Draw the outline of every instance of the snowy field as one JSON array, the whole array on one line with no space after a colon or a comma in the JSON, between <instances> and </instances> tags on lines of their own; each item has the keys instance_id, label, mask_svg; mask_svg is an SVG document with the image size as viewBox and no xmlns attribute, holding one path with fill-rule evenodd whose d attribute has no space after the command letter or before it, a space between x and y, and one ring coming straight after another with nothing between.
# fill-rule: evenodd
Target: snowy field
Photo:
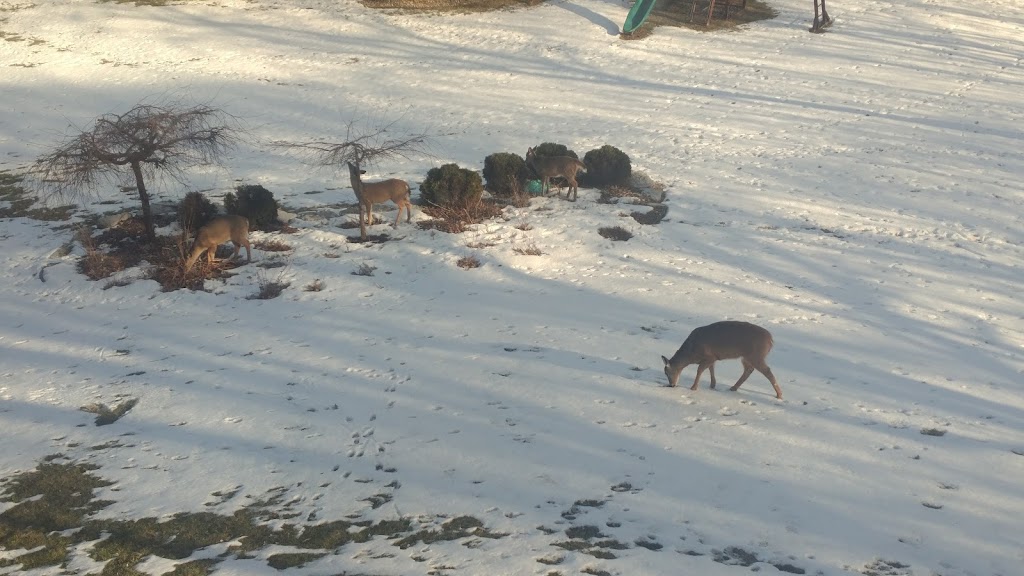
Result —
<instances>
[{"instance_id":1,"label":"snowy field","mask_svg":"<svg viewBox=\"0 0 1024 576\"><path fill-rule=\"evenodd\" d=\"M166 517L189 511L232 512L276 490L298 521L407 518L428 528L458 515L474 516L503 538L432 543L401 550L385 537L343 547L291 574L520 574L711 575L766 573L1004 576L1024 573L1024 268L1024 42L1024 4L1010 0L976 3L941 0L829 2L835 23L825 35L810 34L811 0L769 0L780 16L723 34L662 27L640 42L616 36L629 7L618 0L575 0L504 12L448 16L378 13L350 0L224 0L155 7L73 0L2 0L0 4L0 170L21 170L75 126L149 98L181 97L214 104L245 120L254 138L221 167L190 172L188 184L217 200L240 183L262 183L297 219L298 234L275 237L293 248L285 254L255 251L255 262L203 292L162 292L151 279L107 289L75 272L80 246L63 258L49 255L73 236L69 228L20 218L0 222L0 478L33 468L49 453L99 465L106 518ZM656 226L629 218L634 206L597 203L598 191L584 188L575 204L551 196L455 236L402 224L385 244L352 244L343 217L314 217L319 206L355 202L346 175L312 169L270 142L341 138L349 121L382 116L400 119L398 129L437 132L436 155L373 166L366 179L405 178L416 187L430 168L449 162L480 170L487 155L552 141L582 153L609 143L630 155L634 168L667 186L668 217ZM739 392L690 388L694 366L668 389L660 355L671 356L692 328L722 319L750 320L772 331L776 347L768 359L786 397L780 402L756 372ZM81 406L138 398L138 405L114 425L97 427ZM553 545L592 529L626 546L603 555ZM217 564L217 575L274 574L265 552ZM277 300L250 300L262 276L291 283ZM113 190L75 215L117 209L101 200L132 201ZM598 236L601 226L623 226L635 234L627 243ZM741 372L738 361L719 363L718 377L729 386ZM187 190L172 182L157 190L158 200L178 200ZM175 563L151 557L138 570L161 575ZM462 256L478 257L484 266L464 271L455 264ZM80 549L73 568L98 570ZM365 263L373 276L351 274Z\"/></svg>"}]
</instances>

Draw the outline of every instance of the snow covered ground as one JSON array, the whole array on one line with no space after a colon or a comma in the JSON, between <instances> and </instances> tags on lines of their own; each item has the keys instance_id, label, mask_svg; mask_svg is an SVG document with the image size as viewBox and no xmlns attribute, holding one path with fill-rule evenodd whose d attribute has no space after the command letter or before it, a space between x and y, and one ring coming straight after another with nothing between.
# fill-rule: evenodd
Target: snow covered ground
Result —
<instances>
[{"instance_id":1,"label":"snow covered ground","mask_svg":"<svg viewBox=\"0 0 1024 576\"><path fill-rule=\"evenodd\" d=\"M400 119L398 129L438 132L437 155L373 167L365 178L401 177L417 185L430 168L450 161L479 170L486 155L554 141L580 153L610 143L630 155L634 168L667 185L668 217L658 225L641 225L628 216L634 206L599 204L597 190L582 189L575 205L550 196L457 236L404 224L383 244L348 243L342 217L300 218L285 254L255 251L257 261L205 292L162 292L150 279L108 289L74 271L78 254L48 258L73 232L24 218L0 223L0 478L31 469L48 453L99 464L110 517L137 518L200 510L229 513L277 489L301 520L412 518L426 527L465 513L506 537L398 548L385 538L348 546L294 573L453 574L742 574L749 571L984 576L1020 574L1024 555L1024 306L1018 298L1023 278L1024 4L1009 0L977 4L940 0L829 3L836 24L824 35L809 34L810 0L770 0L780 16L729 34L662 28L640 42L617 38L629 6L614 0L573 0L513 11L447 16L375 12L349 0L227 0L156 7L72 0L0 1L0 170L23 169L66 131L149 98L182 97L215 104L246 120L255 140L232 155L227 167L191 173L189 183L217 198L241 182L263 184L291 211L355 201L345 175L312 169L270 142L339 138L350 121L382 116ZM772 330L776 344L769 360L786 398L782 400L756 372L740 391L667 388L660 355L672 355L692 328L722 319L749 320ZM552 545L589 526L627 546L608 559ZM96 427L81 406L138 397L139 405L112 426ZM269 550L254 558L225 560L216 575L277 573L264 562ZM247 300L268 277L292 283L277 300ZM635 233L627 243L605 240L596 229L617 224ZM717 366L726 385L740 374L738 361ZM158 575L174 564L150 558L140 569ZM454 262L470 254L484 266L464 271ZM167 184L158 196L175 201L186 191ZM117 206L87 202L82 210L107 211ZM363 264L375 268L372 277L351 274Z\"/></svg>"}]
</instances>

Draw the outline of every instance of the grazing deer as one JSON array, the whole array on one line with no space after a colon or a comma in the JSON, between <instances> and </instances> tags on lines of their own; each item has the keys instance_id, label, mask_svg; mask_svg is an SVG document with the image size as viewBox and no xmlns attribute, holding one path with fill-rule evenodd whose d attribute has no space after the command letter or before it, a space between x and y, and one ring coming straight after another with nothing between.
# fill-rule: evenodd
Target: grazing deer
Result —
<instances>
[{"instance_id":1,"label":"grazing deer","mask_svg":"<svg viewBox=\"0 0 1024 576\"><path fill-rule=\"evenodd\" d=\"M767 377L774 389L778 399L782 399L782 392L771 370L765 360L773 345L773 339L769 331L757 325L740 321L722 321L694 329L671 359L662 356L665 373L672 387L676 386L680 374L688 365L698 364L697 372L691 390L697 390L702 373L707 368L711 375L711 388L715 389L714 363L719 360L740 358L744 368L743 374L731 388L732 391L737 391L755 369Z\"/></svg>"},{"instance_id":2,"label":"grazing deer","mask_svg":"<svg viewBox=\"0 0 1024 576\"><path fill-rule=\"evenodd\" d=\"M185 268L187 272L203 252L207 252L208 263L213 264L217 247L221 244L230 240L234 246L233 259L239 256L241 247L245 246L247 254L247 262L251 262L251 246L248 238L249 222L247 218L239 215L229 215L216 218L200 228L192 245L189 257L186 262Z\"/></svg>"},{"instance_id":3,"label":"grazing deer","mask_svg":"<svg viewBox=\"0 0 1024 576\"><path fill-rule=\"evenodd\" d=\"M563 177L567 179L569 186L567 193L567 200L569 200L569 193L573 194L571 201L575 202L578 195L578 188L576 176L580 170L587 171L586 165L577 159L570 156L538 156L532 147L526 152L526 162L541 178L543 188L542 193L546 195L549 190L549 180L554 177ZM561 190L560 186L557 193L560 198Z\"/></svg>"},{"instance_id":4,"label":"grazing deer","mask_svg":"<svg viewBox=\"0 0 1024 576\"><path fill-rule=\"evenodd\" d=\"M406 181L398 179L392 179L376 182L362 182L360 175L366 172L350 162L348 164L352 188L360 204L360 223L362 227L362 218L364 207L367 213L366 224L373 225L372 206L376 203L382 203L390 199L398 208L398 213L392 228L397 228L403 207L407 208L407 222L411 222L411 212L410 187Z\"/></svg>"}]
</instances>

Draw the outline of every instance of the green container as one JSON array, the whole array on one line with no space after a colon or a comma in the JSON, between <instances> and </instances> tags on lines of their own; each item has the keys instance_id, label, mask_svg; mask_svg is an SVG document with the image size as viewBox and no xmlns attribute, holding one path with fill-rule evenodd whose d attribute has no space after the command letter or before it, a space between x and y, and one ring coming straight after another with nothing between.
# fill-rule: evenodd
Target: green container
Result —
<instances>
[{"instance_id":1,"label":"green container","mask_svg":"<svg viewBox=\"0 0 1024 576\"><path fill-rule=\"evenodd\" d=\"M543 186L540 180L535 179L533 180L528 180L526 183L526 189L529 194L534 195L540 195L543 190Z\"/></svg>"}]
</instances>

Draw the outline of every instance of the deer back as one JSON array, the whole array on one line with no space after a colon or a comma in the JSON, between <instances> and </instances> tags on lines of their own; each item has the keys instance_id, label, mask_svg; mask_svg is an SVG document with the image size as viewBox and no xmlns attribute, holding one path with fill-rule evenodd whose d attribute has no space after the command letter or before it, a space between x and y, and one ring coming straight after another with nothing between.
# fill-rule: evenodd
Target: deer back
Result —
<instances>
[{"instance_id":1,"label":"deer back","mask_svg":"<svg viewBox=\"0 0 1024 576\"><path fill-rule=\"evenodd\" d=\"M719 360L723 359L746 358L763 360L771 349L773 344L772 336L766 329L750 323L739 321L722 321L694 329L670 361L673 365L698 363L702 360L711 359Z\"/></svg>"},{"instance_id":2,"label":"deer back","mask_svg":"<svg viewBox=\"0 0 1024 576\"><path fill-rule=\"evenodd\" d=\"M205 247L216 246L230 240L236 244L240 244L243 240L248 238L249 221L246 217L238 215L227 215L216 218L199 229L194 245Z\"/></svg>"}]
</instances>

